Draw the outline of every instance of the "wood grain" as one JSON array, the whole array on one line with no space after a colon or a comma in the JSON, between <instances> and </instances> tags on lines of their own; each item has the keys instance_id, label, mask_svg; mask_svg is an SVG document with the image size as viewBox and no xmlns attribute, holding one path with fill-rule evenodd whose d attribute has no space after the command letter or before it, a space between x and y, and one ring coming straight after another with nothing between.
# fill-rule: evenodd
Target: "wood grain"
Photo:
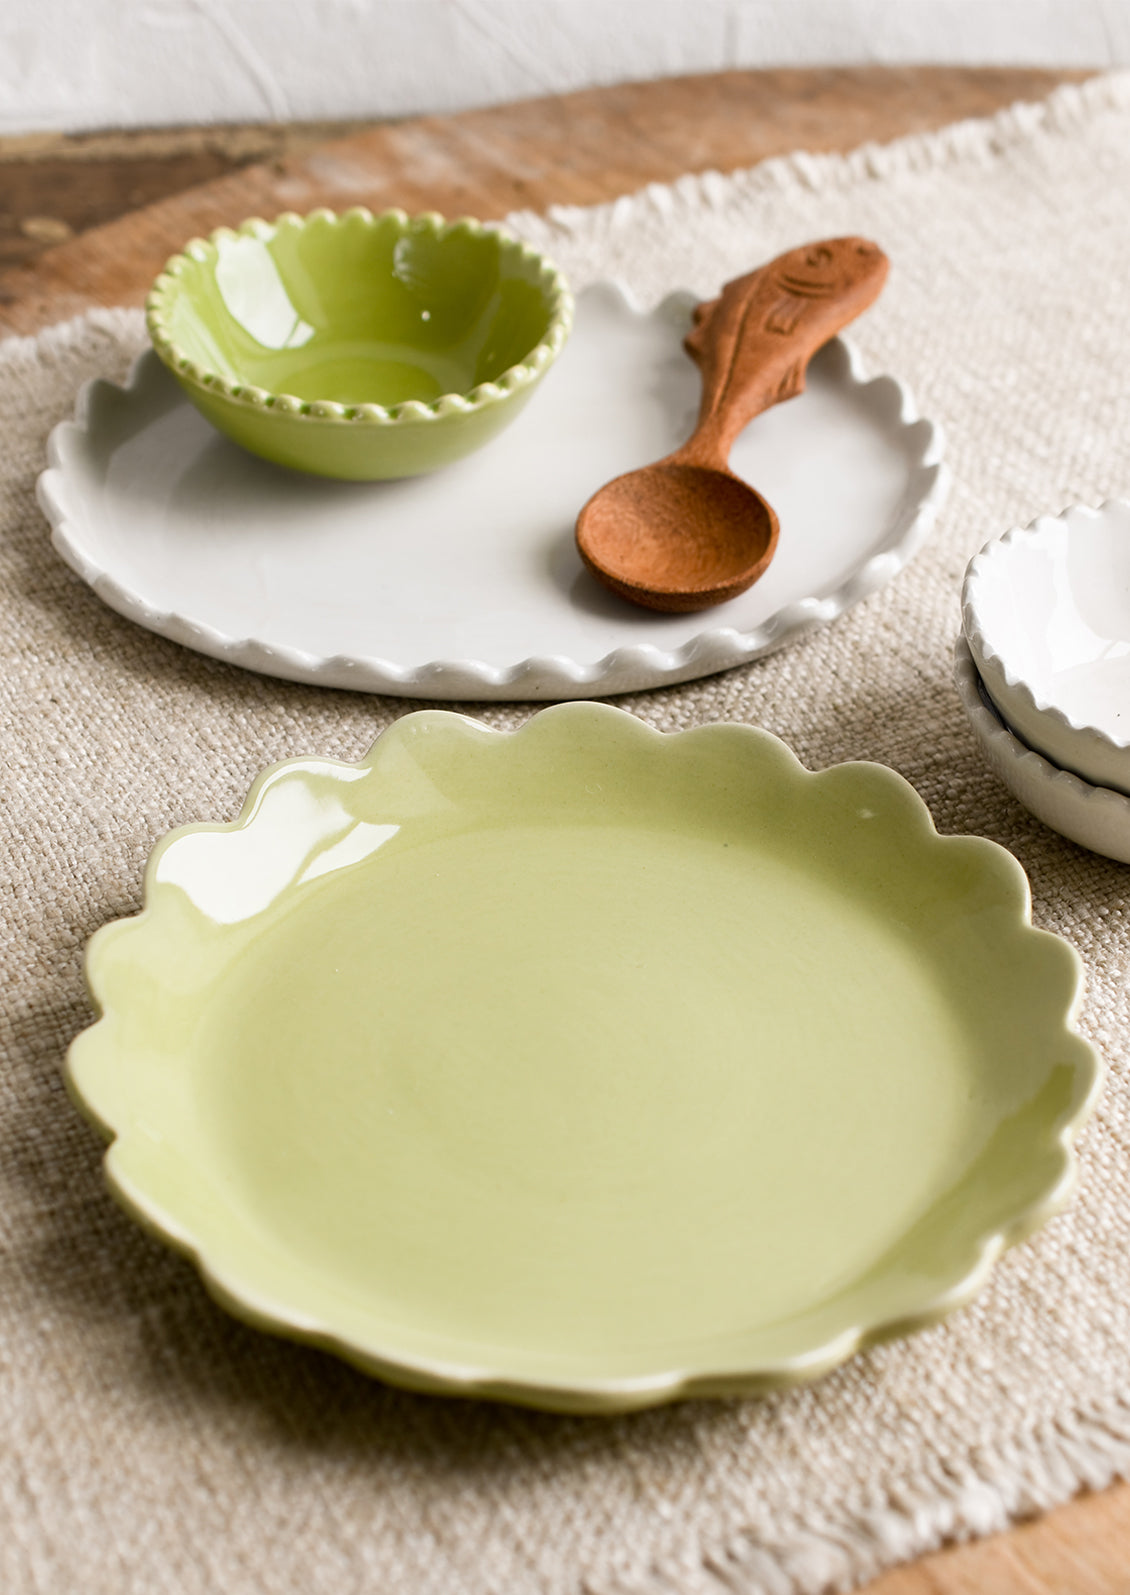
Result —
<instances>
[{"instance_id":1,"label":"wood grain","mask_svg":"<svg viewBox=\"0 0 1130 1595\"><path fill-rule=\"evenodd\" d=\"M310 141L309 130L266 128L99 136L85 141L51 138L0 143L0 223L28 242L7 251L39 258L0 274L0 332L27 332L96 304L138 303L165 258L191 235L257 213L358 203L498 217L515 208L598 202L697 169L733 170L794 149L843 150L991 112L1017 99L1039 99L1058 84L1088 75L1025 69L874 68L731 73L615 87L453 116L366 127L324 144ZM1130 1485L1080 1499L1008 1534L943 1552L889 1573L869 1587L866 1595L1130 1595ZM24 229L37 218L56 227Z\"/></svg>"},{"instance_id":2,"label":"wood grain","mask_svg":"<svg viewBox=\"0 0 1130 1595\"><path fill-rule=\"evenodd\" d=\"M332 138L341 138L372 124L310 124L216 127L72 135L46 134L0 137L0 268L35 260L47 247L168 196L227 175L253 163L275 162L298 156Z\"/></svg>"},{"instance_id":3,"label":"wood grain","mask_svg":"<svg viewBox=\"0 0 1130 1595\"><path fill-rule=\"evenodd\" d=\"M97 304L137 304L166 258L189 237L255 214L355 204L497 218L516 208L542 209L555 202L590 204L698 169L732 170L793 149L846 149L990 112L1016 99L1041 97L1059 82L1087 75L1028 69L871 68L738 72L625 85L440 118L428 117L377 126L311 149L297 149L161 200L48 249L31 266L10 268L0 278L0 332L26 332ZM52 186L28 184L26 163L0 161L0 212L10 213L31 196L37 217L69 225L63 171L72 172L82 150L62 143L50 153L57 166L40 168ZM217 159L215 142L199 153Z\"/></svg>"}]
</instances>

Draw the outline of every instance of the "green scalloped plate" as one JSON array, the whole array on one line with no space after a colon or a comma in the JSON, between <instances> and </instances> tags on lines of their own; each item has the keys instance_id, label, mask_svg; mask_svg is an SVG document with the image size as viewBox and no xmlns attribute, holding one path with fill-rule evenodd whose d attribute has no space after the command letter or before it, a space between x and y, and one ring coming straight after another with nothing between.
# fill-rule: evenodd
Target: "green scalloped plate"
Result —
<instances>
[{"instance_id":1,"label":"green scalloped plate","mask_svg":"<svg viewBox=\"0 0 1130 1595\"><path fill-rule=\"evenodd\" d=\"M329 1348L377 1375L416 1389L498 1397L558 1410L615 1411L687 1396L761 1391L818 1377L864 1345L932 1322L972 1297L997 1255L1063 1205L1074 1181L1071 1139L1098 1091L1097 1057L1072 1028L1081 966L1070 946L1029 924L1027 880L1012 856L983 838L939 837L918 795L890 769L858 762L811 774L769 733L728 724L663 736L621 710L577 702L546 710L509 735L441 710L408 715L384 733L359 765L295 759L261 775L234 825L188 827L162 840L149 861L144 912L96 934L86 964L99 1019L71 1047L68 1076L77 1102L112 1141L106 1161L110 1187L131 1214L195 1260L213 1295L248 1322Z\"/></svg>"}]
</instances>

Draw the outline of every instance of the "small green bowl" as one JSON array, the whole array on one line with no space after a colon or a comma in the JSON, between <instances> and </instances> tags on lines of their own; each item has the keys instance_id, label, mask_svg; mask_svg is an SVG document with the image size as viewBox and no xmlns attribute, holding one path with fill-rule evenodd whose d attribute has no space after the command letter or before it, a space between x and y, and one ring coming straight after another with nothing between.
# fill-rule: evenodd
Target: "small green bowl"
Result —
<instances>
[{"instance_id":1,"label":"small green bowl","mask_svg":"<svg viewBox=\"0 0 1130 1595\"><path fill-rule=\"evenodd\" d=\"M168 263L147 297L147 323L155 349L198 410L222 432L255 454L294 469L337 478L369 480L415 476L448 464L479 448L516 417L565 343L572 324L573 302L564 278L544 256L501 231L473 221L356 208L339 215L320 209L305 217L285 213L271 224L256 218L192 241Z\"/></svg>"}]
</instances>

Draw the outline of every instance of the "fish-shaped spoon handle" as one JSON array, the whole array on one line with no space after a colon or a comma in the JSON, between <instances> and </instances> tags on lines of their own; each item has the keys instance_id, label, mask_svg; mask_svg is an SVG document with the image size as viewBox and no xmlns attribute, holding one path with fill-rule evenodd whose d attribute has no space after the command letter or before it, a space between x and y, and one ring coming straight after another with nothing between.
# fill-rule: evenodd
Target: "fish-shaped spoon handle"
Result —
<instances>
[{"instance_id":1,"label":"fish-shaped spoon handle","mask_svg":"<svg viewBox=\"0 0 1130 1595\"><path fill-rule=\"evenodd\" d=\"M877 245L861 238L843 237L807 244L784 253L766 265L727 284L717 299L695 307L695 326L683 344L702 372L702 396L697 426L690 439L675 452L677 457L689 463L725 466L736 437L757 414L802 392L812 355L874 302L886 281L890 262Z\"/></svg>"}]
</instances>

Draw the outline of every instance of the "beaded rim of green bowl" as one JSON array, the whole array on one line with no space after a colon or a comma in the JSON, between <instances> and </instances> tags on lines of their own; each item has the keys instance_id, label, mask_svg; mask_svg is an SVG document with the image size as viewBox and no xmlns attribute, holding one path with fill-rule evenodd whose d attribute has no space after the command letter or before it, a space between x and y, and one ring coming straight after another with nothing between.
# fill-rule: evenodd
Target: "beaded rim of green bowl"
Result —
<instances>
[{"instance_id":1,"label":"beaded rim of green bowl","mask_svg":"<svg viewBox=\"0 0 1130 1595\"><path fill-rule=\"evenodd\" d=\"M153 284L145 304L147 327L154 347L165 365L178 377L210 393L255 410L322 421L342 421L383 426L404 422L436 421L447 415L464 414L497 404L536 382L561 352L573 325L574 300L563 273L541 252L498 227L465 217L450 221L433 212L412 216L398 207L375 213L362 206L339 213L321 207L304 216L286 211L271 222L258 218L247 219L236 228L218 227L206 238L193 238L169 260ZM459 233L497 238L503 250L540 267L537 280L550 305L546 333L524 358L492 380L477 385L465 393L447 393L429 403L411 399L391 407L370 403L349 405L329 400L308 400L230 379L193 361L169 334L165 317L186 273L214 260L220 241L240 237L271 238L279 228L301 229L313 224L339 226L360 221L370 227L391 221L403 228L444 237Z\"/></svg>"}]
</instances>

